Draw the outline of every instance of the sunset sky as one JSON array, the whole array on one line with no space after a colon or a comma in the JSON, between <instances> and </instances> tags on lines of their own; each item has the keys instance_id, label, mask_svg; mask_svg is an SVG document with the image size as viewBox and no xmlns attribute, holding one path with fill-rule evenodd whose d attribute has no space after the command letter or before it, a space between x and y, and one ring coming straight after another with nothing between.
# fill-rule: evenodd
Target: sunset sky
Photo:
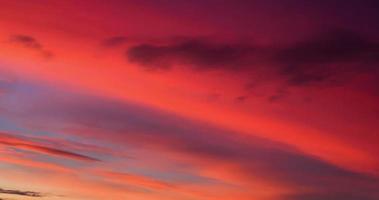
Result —
<instances>
[{"instance_id":1,"label":"sunset sky","mask_svg":"<svg viewBox=\"0 0 379 200\"><path fill-rule=\"evenodd\" d=\"M379 200L379 1L373 0L0 0L0 200Z\"/></svg>"}]
</instances>

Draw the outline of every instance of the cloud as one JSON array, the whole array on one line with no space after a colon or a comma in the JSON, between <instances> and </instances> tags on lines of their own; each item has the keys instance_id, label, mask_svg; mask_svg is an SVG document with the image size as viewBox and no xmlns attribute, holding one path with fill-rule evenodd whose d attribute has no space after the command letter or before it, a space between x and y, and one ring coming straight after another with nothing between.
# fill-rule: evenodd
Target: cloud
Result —
<instances>
[{"instance_id":1,"label":"cloud","mask_svg":"<svg viewBox=\"0 0 379 200\"><path fill-rule=\"evenodd\" d=\"M101 42L101 46L106 47L115 47L125 44L128 40L128 38L124 36L113 36L115 37L111 37L106 39Z\"/></svg>"},{"instance_id":2,"label":"cloud","mask_svg":"<svg viewBox=\"0 0 379 200\"><path fill-rule=\"evenodd\" d=\"M240 95L242 96L238 96L234 99L238 102L243 102L248 99L248 96L246 95Z\"/></svg>"},{"instance_id":3,"label":"cloud","mask_svg":"<svg viewBox=\"0 0 379 200\"><path fill-rule=\"evenodd\" d=\"M246 60L254 51L254 47L247 45L225 44L219 44L199 39L187 39L186 41L182 41L172 44L165 45L145 44L136 45L128 49L126 55L129 61L139 64L143 67L150 70L156 70L169 69L176 65L187 65L196 70L215 70L219 69L228 70L235 70L241 68Z\"/></svg>"},{"instance_id":4,"label":"cloud","mask_svg":"<svg viewBox=\"0 0 379 200\"><path fill-rule=\"evenodd\" d=\"M50 171L58 173L69 173L73 171L71 168L64 167L64 166L52 163L39 161L36 161L31 158L28 158L24 156L11 151L12 152L2 152L2 157L0 157L0 161L4 163L6 163L16 165L27 167L34 169L39 169L45 171Z\"/></svg>"},{"instance_id":5,"label":"cloud","mask_svg":"<svg viewBox=\"0 0 379 200\"><path fill-rule=\"evenodd\" d=\"M45 49L44 47L38 40L31 36L27 35L12 35L9 40L10 43L22 46L36 51L46 58L50 58L54 56L53 55L51 51Z\"/></svg>"},{"instance_id":6,"label":"cloud","mask_svg":"<svg viewBox=\"0 0 379 200\"><path fill-rule=\"evenodd\" d=\"M44 195L42 193L30 191L13 190L9 190L0 188L0 193L5 194L17 195L21 196L34 197L44 197Z\"/></svg>"},{"instance_id":7,"label":"cloud","mask_svg":"<svg viewBox=\"0 0 379 200\"><path fill-rule=\"evenodd\" d=\"M13 35L10 40L11 42L19 44L24 46L24 47L36 49L41 50L43 46L34 38L30 36L26 35Z\"/></svg>"},{"instance_id":8,"label":"cloud","mask_svg":"<svg viewBox=\"0 0 379 200\"><path fill-rule=\"evenodd\" d=\"M47 147L24 138L21 138L7 134L3 133L0 133L0 145L2 145L11 146L16 148L21 149L37 152L51 155L64 157L77 160L86 161L98 161L100 160L94 158L76 153L71 152L55 148Z\"/></svg>"},{"instance_id":9,"label":"cloud","mask_svg":"<svg viewBox=\"0 0 379 200\"><path fill-rule=\"evenodd\" d=\"M347 74L356 73L361 73L369 71L378 70L379 54L379 43L370 40L357 33L350 31L337 29L322 34L298 43L285 49L282 49L276 52L274 59L282 67L280 71L282 75L287 76L290 84L297 85L302 85L326 81L327 80L334 77L343 77Z\"/></svg>"},{"instance_id":10,"label":"cloud","mask_svg":"<svg viewBox=\"0 0 379 200\"><path fill-rule=\"evenodd\" d=\"M287 91L287 90L283 88L278 88L280 89L277 89L276 93L270 96L269 95L268 101L271 102L275 102L280 100L288 95L289 95L289 91Z\"/></svg>"},{"instance_id":11,"label":"cloud","mask_svg":"<svg viewBox=\"0 0 379 200\"><path fill-rule=\"evenodd\" d=\"M362 191L375 191L379 182L377 178L364 174L347 170L298 151L292 147L284 144L255 136L249 136L215 127L172 114L141 105L102 98L42 88L33 88L33 95L23 94L26 90L12 91L17 93L19 110L14 110L13 113L17 114L22 118L32 120L33 124L50 129L65 126L65 130L73 130L95 138L134 147L178 154L200 161L198 165L202 163L210 163L215 165L232 164L237 167L236 171L248 179L254 180L259 178L263 180L295 187L306 188L311 191L323 190L333 192L339 192L347 190L348 194L355 195L361 195ZM12 112L11 107L7 112Z\"/></svg>"},{"instance_id":12,"label":"cloud","mask_svg":"<svg viewBox=\"0 0 379 200\"><path fill-rule=\"evenodd\" d=\"M253 74L264 65L268 72L258 72L260 73L275 73L273 74L260 74L264 76L274 75L287 81L288 86L303 86L321 83L330 83L337 80L345 80L357 74L373 72L378 73L379 55L379 43L376 42L358 33L349 30L341 29L333 29L302 40L291 45L282 47L278 46L274 47L257 46L249 44L233 44L213 42L204 38L196 38L183 40L179 40L165 44L144 43L132 46L127 51L126 56L129 61L151 71L164 70L168 70L176 66L187 67L196 71L222 70L229 73Z\"/></svg>"},{"instance_id":13,"label":"cloud","mask_svg":"<svg viewBox=\"0 0 379 200\"><path fill-rule=\"evenodd\" d=\"M175 187L174 184L144 176L126 173L114 172L101 172L101 175L107 179L111 181L125 183L131 184L153 189L169 189Z\"/></svg>"},{"instance_id":14,"label":"cloud","mask_svg":"<svg viewBox=\"0 0 379 200\"><path fill-rule=\"evenodd\" d=\"M359 34L358 33L346 30L341 30L337 29L337 30L328 31L314 37L298 43L291 47L280 52L279 53L280 59L292 63L329 63L334 62L366 59L371 60L377 60L378 44L373 42Z\"/></svg>"},{"instance_id":15,"label":"cloud","mask_svg":"<svg viewBox=\"0 0 379 200\"><path fill-rule=\"evenodd\" d=\"M367 194L364 193L357 195L347 192L343 193L324 193L320 192L322 193L310 193L291 195L289 195L283 199L286 200L334 200L376 200L377 198L377 196L369 193Z\"/></svg>"}]
</instances>

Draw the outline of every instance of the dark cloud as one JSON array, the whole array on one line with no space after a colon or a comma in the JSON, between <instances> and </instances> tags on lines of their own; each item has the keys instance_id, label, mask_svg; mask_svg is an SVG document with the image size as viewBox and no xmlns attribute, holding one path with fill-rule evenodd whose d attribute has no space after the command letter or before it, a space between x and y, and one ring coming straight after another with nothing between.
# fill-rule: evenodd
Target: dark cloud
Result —
<instances>
[{"instance_id":1,"label":"dark cloud","mask_svg":"<svg viewBox=\"0 0 379 200\"><path fill-rule=\"evenodd\" d=\"M270 102L274 102L278 101L282 99L288 95L289 95L289 91L283 88L278 88L280 89L277 89L276 93L270 96L269 95L268 101Z\"/></svg>"},{"instance_id":2,"label":"dark cloud","mask_svg":"<svg viewBox=\"0 0 379 200\"><path fill-rule=\"evenodd\" d=\"M330 31L296 44L294 46L284 50L279 53L279 59L287 62L304 64L313 63L323 63L340 62L358 60L378 60L378 44L375 43L357 33L351 31L338 29L336 30Z\"/></svg>"},{"instance_id":3,"label":"dark cloud","mask_svg":"<svg viewBox=\"0 0 379 200\"><path fill-rule=\"evenodd\" d=\"M2 133L0 133L0 145L4 145L11 146L17 148L34 151L42 153L50 154L51 155L60 156L72 159L86 161L98 161L100 160L94 158L76 153L71 152L55 148L47 147L26 139L13 136L8 134Z\"/></svg>"},{"instance_id":4,"label":"dark cloud","mask_svg":"<svg viewBox=\"0 0 379 200\"><path fill-rule=\"evenodd\" d=\"M249 97L246 95L242 95L235 98L235 100L239 102L243 102Z\"/></svg>"},{"instance_id":5,"label":"dark cloud","mask_svg":"<svg viewBox=\"0 0 379 200\"><path fill-rule=\"evenodd\" d=\"M67 151L54 148L47 147L35 145L26 145L37 150L39 150L46 153L58 156L61 156L73 159L85 161L99 161L98 159L87 156L80 154Z\"/></svg>"},{"instance_id":6,"label":"dark cloud","mask_svg":"<svg viewBox=\"0 0 379 200\"><path fill-rule=\"evenodd\" d=\"M9 190L0 188L0 193L5 194L15 195L31 197L44 197L44 195L42 193L30 191L13 190Z\"/></svg>"},{"instance_id":7,"label":"dark cloud","mask_svg":"<svg viewBox=\"0 0 379 200\"><path fill-rule=\"evenodd\" d=\"M10 41L16 43L17 43L24 46L25 47L30 48L37 49L39 50L43 48L42 44L41 44L34 38L30 36L26 35L14 35L13 37L12 35Z\"/></svg>"},{"instance_id":8,"label":"dark cloud","mask_svg":"<svg viewBox=\"0 0 379 200\"><path fill-rule=\"evenodd\" d=\"M46 58L50 58L53 57L53 53L50 51L45 49L43 45L36 39L34 37L27 35L14 35L10 37L9 42L15 44L23 46L23 47L32 49L39 52L42 56Z\"/></svg>"},{"instance_id":9,"label":"dark cloud","mask_svg":"<svg viewBox=\"0 0 379 200\"><path fill-rule=\"evenodd\" d=\"M192 40L182 41L177 43L165 45L145 44L137 45L129 48L126 55L129 61L139 64L147 69L153 70L162 69L169 69L177 64L191 66L194 70L213 70L215 69L232 70L240 69L251 55L254 50L252 46L247 45L225 44L219 44L197 39L190 39Z\"/></svg>"},{"instance_id":10,"label":"dark cloud","mask_svg":"<svg viewBox=\"0 0 379 200\"><path fill-rule=\"evenodd\" d=\"M379 43L370 40L357 33L351 31L337 29L339 30L330 31L304 41L298 43L293 46L279 50L273 59L281 66L280 70L281 74L288 77L289 83L295 85L303 85L320 82L324 82L333 78L340 78L352 73L362 73L378 69L379 55Z\"/></svg>"},{"instance_id":11,"label":"dark cloud","mask_svg":"<svg viewBox=\"0 0 379 200\"><path fill-rule=\"evenodd\" d=\"M377 196L373 194L367 194L363 193L358 195L347 192L345 193L324 193L320 192L322 193L310 193L302 194L290 195L286 197L282 198L285 200L377 200Z\"/></svg>"},{"instance_id":12,"label":"dark cloud","mask_svg":"<svg viewBox=\"0 0 379 200\"><path fill-rule=\"evenodd\" d=\"M116 36L108 38L103 41L102 40L101 46L106 47L116 47L126 43L128 41L127 37L123 36Z\"/></svg>"},{"instance_id":13,"label":"dark cloud","mask_svg":"<svg viewBox=\"0 0 379 200\"><path fill-rule=\"evenodd\" d=\"M376 42L360 34L352 31L340 29L326 31L313 37L311 37L286 47L262 47L245 44L222 44L203 39L189 39L163 45L158 45L151 43L146 43L130 47L126 54L128 60L137 64L146 69L153 70L168 70L175 66L187 66L196 71L219 70L224 70L230 73L254 73L263 64L270 69L267 71L276 71L278 76L286 80L289 86L301 86L320 83L330 83L338 81L343 81L349 77L361 73L378 72L379 56L379 43Z\"/></svg>"}]
</instances>

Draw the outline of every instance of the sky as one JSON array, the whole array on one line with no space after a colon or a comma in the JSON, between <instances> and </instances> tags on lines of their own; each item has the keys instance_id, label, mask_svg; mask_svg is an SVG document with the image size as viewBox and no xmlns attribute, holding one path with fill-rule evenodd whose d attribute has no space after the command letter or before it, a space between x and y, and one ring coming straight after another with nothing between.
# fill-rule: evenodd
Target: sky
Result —
<instances>
[{"instance_id":1,"label":"sky","mask_svg":"<svg viewBox=\"0 0 379 200\"><path fill-rule=\"evenodd\" d=\"M216 200L379 200L379 2L374 0L174 0L64 0L0 0L0 200Z\"/></svg>"}]
</instances>

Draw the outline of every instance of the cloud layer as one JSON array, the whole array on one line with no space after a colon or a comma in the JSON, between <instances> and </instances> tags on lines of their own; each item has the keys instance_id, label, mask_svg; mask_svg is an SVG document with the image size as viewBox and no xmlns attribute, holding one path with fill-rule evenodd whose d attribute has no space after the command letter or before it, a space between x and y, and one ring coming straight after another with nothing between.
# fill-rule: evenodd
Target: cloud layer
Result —
<instances>
[{"instance_id":1,"label":"cloud layer","mask_svg":"<svg viewBox=\"0 0 379 200\"><path fill-rule=\"evenodd\" d=\"M261 179L274 183L278 183L297 188L303 188L314 193L308 194L311 198L325 197L330 198L337 194L354 195L368 195L368 199L373 198L377 195L375 191L379 180L368 175L350 171L305 154L287 145L254 136L243 135L214 127L198 122L143 106L83 95L50 90L51 89L33 88L33 97L25 101L21 100L17 103L22 108L20 112L9 110L23 118L32 120L33 124L38 124L47 129L56 130L64 124L68 124L64 129L84 133L92 133L89 136L117 144L176 154L183 154L184 158L195 159L199 166L205 167L209 165L227 165L231 163L245 179ZM95 159L78 154L40 146L4 140L3 135L3 144L76 159L93 161ZM13 94L22 99L25 94L21 91L15 90ZM147 184L160 185L158 182L136 179ZM33 106L28 106L31 101Z\"/></svg>"},{"instance_id":2,"label":"cloud layer","mask_svg":"<svg viewBox=\"0 0 379 200\"><path fill-rule=\"evenodd\" d=\"M0 199L101 200L105 199L120 200L130 199L147 200L252 200L374 200L379 198L379 162L378 158L379 92L379 38L377 1L339 0L297 1L244 0L152 1L61 1L32 0L28 1L0 1L0 138Z\"/></svg>"}]
</instances>

